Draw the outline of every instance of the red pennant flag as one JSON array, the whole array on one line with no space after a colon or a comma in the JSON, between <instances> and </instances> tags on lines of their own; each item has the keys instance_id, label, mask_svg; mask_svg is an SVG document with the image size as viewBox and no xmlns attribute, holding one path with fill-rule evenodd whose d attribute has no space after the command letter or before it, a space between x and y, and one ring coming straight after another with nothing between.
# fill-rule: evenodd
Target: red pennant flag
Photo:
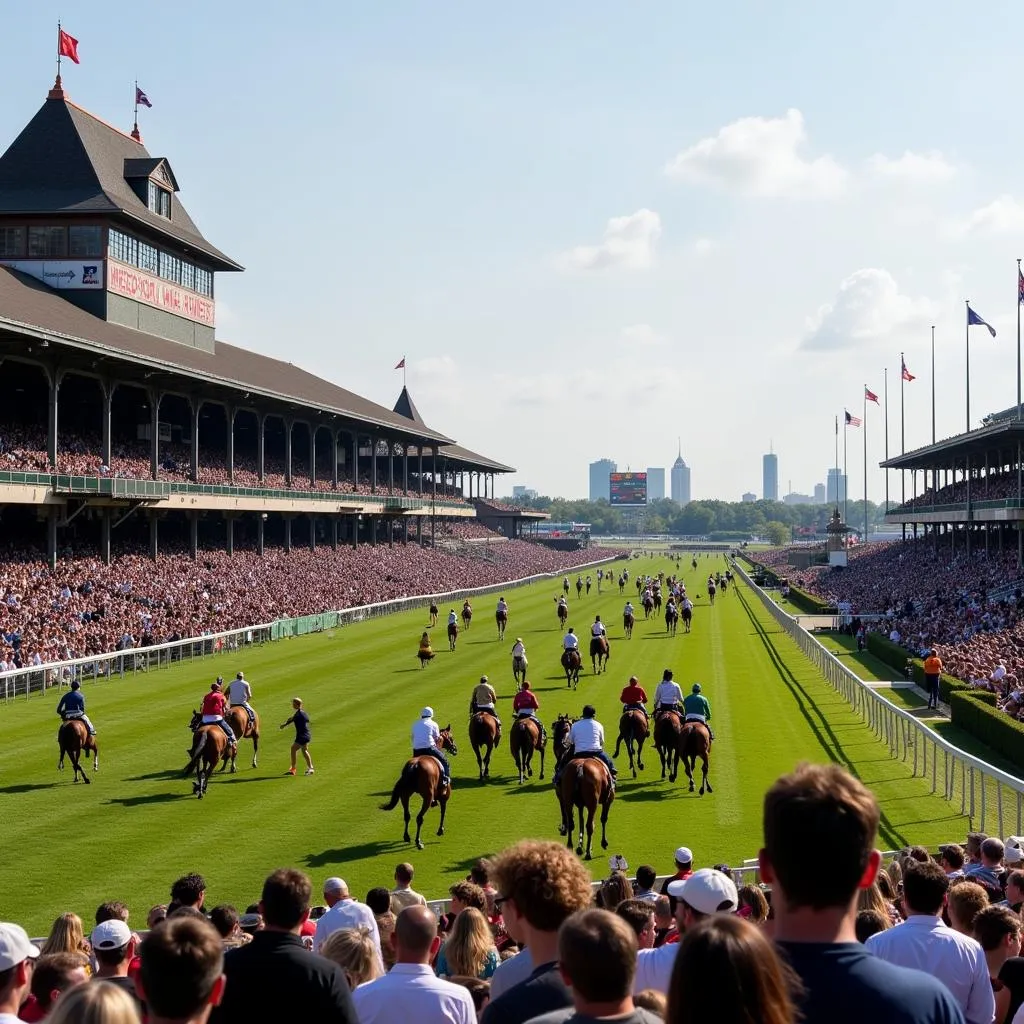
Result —
<instances>
[{"instance_id":1,"label":"red pennant flag","mask_svg":"<svg viewBox=\"0 0 1024 1024\"><path fill-rule=\"evenodd\" d=\"M904 381L910 382L916 379L915 375L911 374L907 368L905 362L901 362L901 376Z\"/></svg>"},{"instance_id":2,"label":"red pennant flag","mask_svg":"<svg viewBox=\"0 0 1024 1024\"><path fill-rule=\"evenodd\" d=\"M879 400L878 396L865 386L865 400L873 402L877 405L879 404Z\"/></svg>"},{"instance_id":3,"label":"red pennant flag","mask_svg":"<svg viewBox=\"0 0 1024 1024\"><path fill-rule=\"evenodd\" d=\"M396 370L400 369L404 369L406 364L405 357L403 357L397 365L393 368Z\"/></svg>"},{"instance_id":4,"label":"red pennant flag","mask_svg":"<svg viewBox=\"0 0 1024 1024\"><path fill-rule=\"evenodd\" d=\"M77 50L78 40L62 29L59 32L59 56L68 58L78 65L80 62Z\"/></svg>"}]
</instances>

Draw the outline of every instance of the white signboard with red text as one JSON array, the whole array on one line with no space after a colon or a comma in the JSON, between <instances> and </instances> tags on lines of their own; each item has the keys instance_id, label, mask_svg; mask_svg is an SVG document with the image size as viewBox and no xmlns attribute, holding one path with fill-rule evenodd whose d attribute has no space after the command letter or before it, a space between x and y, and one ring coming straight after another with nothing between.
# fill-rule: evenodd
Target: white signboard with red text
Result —
<instances>
[{"instance_id":1,"label":"white signboard with red text","mask_svg":"<svg viewBox=\"0 0 1024 1024\"><path fill-rule=\"evenodd\" d=\"M103 288L103 260L97 259L76 261L72 260L5 259L0 259L0 265L6 266L36 278L52 288L62 290L98 290Z\"/></svg>"},{"instance_id":2,"label":"white signboard with red text","mask_svg":"<svg viewBox=\"0 0 1024 1024\"><path fill-rule=\"evenodd\" d=\"M215 303L211 298L205 297L135 268L110 259L107 268L107 288L109 292L120 295L210 327L215 326Z\"/></svg>"}]
</instances>

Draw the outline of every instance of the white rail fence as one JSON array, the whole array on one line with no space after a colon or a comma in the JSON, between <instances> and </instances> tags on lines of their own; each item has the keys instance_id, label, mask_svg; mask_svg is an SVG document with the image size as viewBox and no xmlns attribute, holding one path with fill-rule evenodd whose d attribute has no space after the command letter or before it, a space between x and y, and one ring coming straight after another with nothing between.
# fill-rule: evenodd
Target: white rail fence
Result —
<instances>
[{"instance_id":1,"label":"white rail fence","mask_svg":"<svg viewBox=\"0 0 1024 1024\"><path fill-rule=\"evenodd\" d=\"M834 687L864 719L877 737L888 745L892 757L912 766L913 775L929 782L933 793L940 793L970 819L971 828L984 832L991 830L1000 836L1021 834L1024 821L1024 781L969 754L944 739L907 710L897 706L857 676L754 583L739 563L733 562L733 568L750 587L783 630Z\"/></svg>"},{"instance_id":2,"label":"white rail fence","mask_svg":"<svg viewBox=\"0 0 1024 1024\"><path fill-rule=\"evenodd\" d=\"M238 651L246 647L343 626L368 619L429 606L433 602L439 606L512 589L594 568L622 559L624 554L574 566L557 572L539 574L499 584L436 594L419 595L363 606L288 619L151 646L0 672L0 699L4 702L41 693L54 686L69 685L74 678L82 682L97 681L170 667L175 664Z\"/></svg>"}]
</instances>

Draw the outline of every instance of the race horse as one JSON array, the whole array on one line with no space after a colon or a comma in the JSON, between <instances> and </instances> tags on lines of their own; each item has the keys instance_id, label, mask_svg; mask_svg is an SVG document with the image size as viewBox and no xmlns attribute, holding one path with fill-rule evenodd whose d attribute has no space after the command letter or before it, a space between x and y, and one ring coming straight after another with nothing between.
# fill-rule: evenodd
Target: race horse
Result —
<instances>
[{"instance_id":1,"label":"race horse","mask_svg":"<svg viewBox=\"0 0 1024 1024\"><path fill-rule=\"evenodd\" d=\"M567 687L571 686L574 690L578 685L580 672L582 661L581 654L577 648L564 650L561 659L561 664L566 674L567 683Z\"/></svg>"},{"instance_id":2,"label":"race horse","mask_svg":"<svg viewBox=\"0 0 1024 1024\"><path fill-rule=\"evenodd\" d=\"M380 810L391 811L400 801L403 807L405 828L403 840L410 843L409 828L410 816L409 803L412 796L419 795L422 801L422 807L416 818L416 845L419 850L424 848L421 838L422 824L428 809L436 803L440 808L440 824L436 835L443 836L446 806L451 794L450 785L441 786L441 766L437 759L429 755L419 755L411 758L406 762L392 792L390 802L380 805ZM441 748L455 756L458 751L451 732L451 725L440 731Z\"/></svg>"},{"instance_id":3,"label":"race horse","mask_svg":"<svg viewBox=\"0 0 1024 1024\"><path fill-rule=\"evenodd\" d=\"M631 639L635 621L633 612L624 612L623 617L623 627L626 638Z\"/></svg>"},{"instance_id":4,"label":"race horse","mask_svg":"<svg viewBox=\"0 0 1024 1024\"><path fill-rule=\"evenodd\" d=\"M464 630L468 630L470 627L473 615L473 611L468 601L465 601L461 613Z\"/></svg>"},{"instance_id":5,"label":"race horse","mask_svg":"<svg viewBox=\"0 0 1024 1024\"><path fill-rule=\"evenodd\" d=\"M665 610L665 616L666 630L668 634L674 636L676 633L679 615L678 611L674 603L667 603Z\"/></svg>"},{"instance_id":6,"label":"race horse","mask_svg":"<svg viewBox=\"0 0 1024 1024\"><path fill-rule=\"evenodd\" d=\"M514 655L512 658L512 667L515 681L518 685L522 681L526 680L527 676L528 660L525 656Z\"/></svg>"},{"instance_id":7,"label":"race horse","mask_svg":"<svg viewBox=\"0 0 1024 1024\"><path fill-rule=\"evenodd\" d=\"M450 651L454 652L455 650L459 631L457 622L449 622L447 626L447 633Z\"/></svg>"},{"instance_id":8,"label":"race horse","mask_svg":"<svg viewBox=\"0 0 1024 1024\"><path fill-rule=\"evenodd\" d=\"M692 609L684 605L681 612L681 616L684 624L685 633L690 633L691 629L692 613Z\"/></svg>"},{"instance_id":9,"label":"race horse","mask_svg":"<svg viewBox=\"0 0 1024 1024\"><path fill-rule=\"evenodd\" d=\"M499 641L503 641L508 619L508 613L499 609L495 613L498 638Z\"/></svg>"},{"instance_id":10,"label":"race horse","mask_svg":"<svg viewBox=\"0 0 1024 1024\"><path fill-rule=\"evenodd\" d=\"M599 760L587 757L570 759L562 768L561 764L572 723L568 716L560 716L553 728L554 744L559 760L561 775L557 792L562 818L558 834L567 836L567 847L572 850L575 812L579 814L579 833L576 849L578 855L584 855L584 814L586 814L586 836L585 859L592 860L593 824L597 806L601 806L601 848L607 849L606 825L610 807L614 799L614 790L611 777L606 767Z\"/></svg>"},{"instance_id":11,"label":"race horse","mask_svg":"<svg viewBox=\"0 0 1024 1024\"><path fill-rule=\"evenodd\" d=\"M560 627L564 629L568 616L568 609L567 605L559 603L557 607L557 615L560 623Z\"/></svg>"},{"instance_id":12,"label":"race horse","mask_svg":"<svg viewBox=\"0 0 1024 1024\"><path fill-rule=\"evenodd\" d=\"M472 714L469 724L469 738L478 762L479 776L482 781L489 777L489 765L493 749L499 745L501 736L500 729L497 718L488 710L479 710Z\"/></svg>"},{"instance_id":13,"label":"race horse","mask_svg":"<svg viewBox=\"0 0 1024 1024\"><path fill-rule=\"evenodd\" d=\"M516 719L511 728L509 736L509 743L514 762L519 774L519 784L523 783L526 777L533 777L532 762L534 752L539 750L540 760L540 779L544 778L545 743L541 740L541 729L537 721L527 715Z\"/></svg>"},{"instance_id":14,"label":"race horse","mask_svg":"<svg viewBox=\"0 0 1024 1024\"><path fill-rule=\"evenodd\" d=\"M578 599L582 596L582 593L584 585L582 579L578 578L575 585Z\"/></svg>"},{"instance_id":15,"label":"race horse","mask_svg":"<svg viewBox=\"0 0 1024 1024\"><path fill-rule=\"evenodd\" d=\"M656 614L662 607L662 598L660 589L655 589L652 596L653 598L653 609Z\"/></svg>"},{"instance_id":16,"label":"race horse","mask_svg":"<svg viewBox=\"0 0 1024 1024\"><path fill-rule=\"evenodd\" d=\"M708 779L710 749L711 745L710 735L705 724L699 721L690 721L683 724L678 745L679 755L682 759L689 782L689 791L694 792L695 787L693 772L698 757L702 763L702 781L699 791L700 796L713 791Z\"/></svg>"},{"instance_id":17,"label":"race horse","mask_svg":"<svg viewBox=\"0 0 1024 1024\"><path fill-rule=\"evenodd\" d=\"M83 754L88 758L89 753L93 753L93 769L98 771L98 748L95 736L89 736L86 724L79 719L69 718L63 722L58 731L59 754L58 770L63 770L66 754L73 768L73 780L76 784L80 775L84 783L91 784L85 769L81 767L80 762Z\"/></svg>"},{"instance_id":18,"label":"race horse","mask_svg":"<svg viewBox=\"0 0 1024 1024\"><path fill-rule=\"evenodd\" d=\"M654 732L654 741L661 760L661 778L665 780L667 771L670 782L675 782L677 777L679 761L681 754L680 740L682 729L682 720L678 711L670 710L662 713L656 717Z\"/></svg>"},{"instance_id":19,"label":"race horse","mask_svg":"<svg viewBox=\"0 0 1024 1024\"><path fill-rule=\"evenodd\" d=\"M610 656L610 646L607 636L592 636L590 643L590 655L592 658L592 667L594 674L599 674L605 670Z\"/></svg>"},{"instance_id":20,"label":"race horse","mask_svg":"<svg viewBox=\"0 0 1024 1024\"><path fill-rule=\"evenodd\" d=\"M708 584L708 592L709 600L712 607L715 603L716 591L716 587L713 581L709 579Z\"/></svg>"},{"instance_id":21,"label":"race horse","mask_svg":"<svg viewBox=\"0 0 1024 1024\"><path fill-rule=\"evenodd\" d=\"M649 618L654 609L654 601L653 596L645 594L643 598L643 606L645 614L645 619Z\"/></svg>"},{"instance_id":22,"label":"race horse","mask_svg":"<svg viewBox=\"0 0 1024 1024\"><path fill-rule=\"evenodd\" d=\"M201 800L205 795L209 780L218 762L222 762L222 770L226 767L231 754L231 745L225 732L218 723L202 724L202 713L194 710L189 726L193 734L193 742L189 753L190 759L182 775L187 777L194 771L197 779L193 784L193 793Z\"/></svg>"},{"instance_id":23,"label":"race horse","mask_svg":"<svg viewBox=\"0 0 1024 1024\"><path fill-rule=\"evenodd\" d=\"M639 710L634 709L623 712L620 718L619 727L619 733L616 743L613 759L618 757L621 744L625 743L633 778L637 778L637 771L634 765L634 744L636 748L636 765L640 770L644 770L642 759L642 750L649 733L649 726L645 715Z\"/></svg>"},{"instance_id":24,"label":"race horse","mask_svg":"<svg viewBox=\"0 0 1024 1024\"><path fill-rule=\"evenodd\" d=\"M258 748L260 733L260 721L258 713L254 710L251 720L244 707L237 705L230 708L224 717L238 740L250 738L253 743L252 767L257 768ZM230 758L230 773L236 772L237 744L234 753Z\"/></svg>"}]
</instances>

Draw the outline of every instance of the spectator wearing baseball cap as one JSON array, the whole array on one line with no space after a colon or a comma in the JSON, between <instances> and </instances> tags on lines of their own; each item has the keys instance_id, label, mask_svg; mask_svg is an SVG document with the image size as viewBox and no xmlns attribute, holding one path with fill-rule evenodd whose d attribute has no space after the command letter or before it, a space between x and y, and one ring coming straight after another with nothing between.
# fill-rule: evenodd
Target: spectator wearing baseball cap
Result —
<instances>
[{"instance_id":1,"label":"spectator wearing baseball cap","mask_svg":"<svg viewBox=\"0 0 1024 1024\"><path fill-rule=\"evenodd\" d=\"M676 869L675 874L664 881L660 891L662 895L668 895L671 883L675 881L684 881L693 874L693 855L691 850L683 845L675 850L674 858Z\"/></svg>"},{"instance_id":2,"label":"spectator wearing baseball cap","mask_svg":"<svg viewBox=\"0 0 1024 1024\"><path fill-rule=\"evenodd\" d=\"M0 922L0 1024L19 1024L18 1011L29 994L34 962L39 955L39 950L29 939L25 930L15 923Z\"/></svg>"},{"instance_id":3,"label":"spectator wearing baseball cap","mask_svg":"<svg viewBox=\"0 0 1024 1024\"><path fill-rule=\"evenodd\" d=\"M703 918L718 913L734 913L738 908L738 894L735 884L730 877L714 869L704 868L692 873L684 880L677 879L669 881L668 894L675 902L675 918L681 936ZM657 948L639 951L636 976L634 980L634 994L649 988L667 994L679 943L668 943Z\"/></svg>"},{"instance_id":4,"label":"spectator wearing baseball cap","mask_svg":"<svg viewBox=\"0 0 1024 1024\"><path fill-rule=\"evenodd\" d=\"M136 939L127 924L118 918L111 918L97 925L91 934L90 941L98 967L92 980L107 982L115 985L131 996L141 1011L141 1006L133 979L129 977L129 969L136 952Z\"/></svg>"}]
</instances>

